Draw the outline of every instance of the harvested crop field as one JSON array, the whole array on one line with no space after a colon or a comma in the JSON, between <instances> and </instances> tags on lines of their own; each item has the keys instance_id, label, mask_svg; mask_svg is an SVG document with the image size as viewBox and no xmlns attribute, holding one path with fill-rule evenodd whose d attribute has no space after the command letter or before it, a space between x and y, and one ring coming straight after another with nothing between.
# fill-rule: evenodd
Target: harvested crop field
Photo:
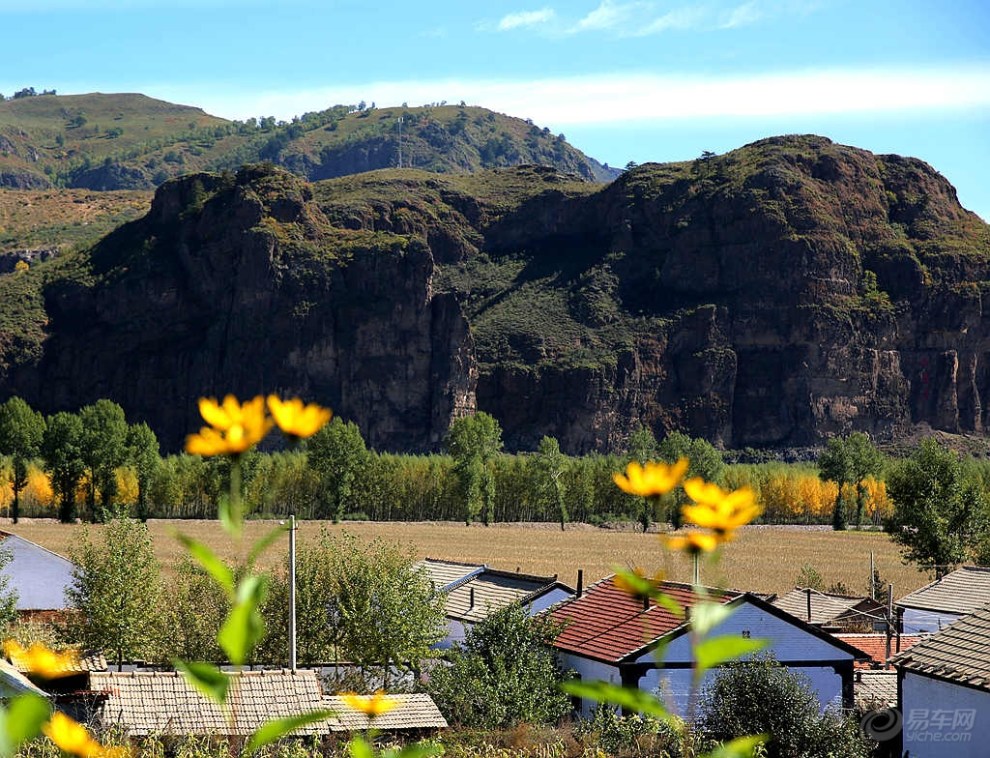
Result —
<instances>
[{"instance_id":1,"label":"harvested crop field","mask_svg":"<svg viewBox=\"0 0 990 758\"><path fill-rule=\"evenodd\" d=\"M611 574L614 566L640 567L651 574L661 570L671 580L690 581L691 567L689 559L665 553L656 534L573 524L563 533L556 524L497 524L489 527L451 523L352 522L337 526L324 522L299 522L299 544L318 538L321 528L333 531L346 530L366 540L377 537L406 546L416 556L488 564L496 568L545 575L558 574L563 582L574 585L578 568L583 569L586 584ZM894 585L894 597L901 596L929 582L927 575L901 562L899 548L883 533L863 531L834 532L822 527L758 526L741 528L736 540L725 548L719 563L702 565L702 583L753 591L782 593L794 587L801 569L806 564L813 566L828 585L841 581L853 594L866 594L871 550L881 577ZM233 560L239 551L214 520L150 520L149 526L158 556L166 567L173 565L182 552L174 536L178 530L210 545L218 553ZM49 520L25 520L0 527L67 556L87 532L97 541L101 526L65 525ZM259 537L278 523L271 521L251 521L246 524L246 541ZM288 540L284 536L270 548L264 560L269 566L284 559Z\"/></svg>"}]
</instances>

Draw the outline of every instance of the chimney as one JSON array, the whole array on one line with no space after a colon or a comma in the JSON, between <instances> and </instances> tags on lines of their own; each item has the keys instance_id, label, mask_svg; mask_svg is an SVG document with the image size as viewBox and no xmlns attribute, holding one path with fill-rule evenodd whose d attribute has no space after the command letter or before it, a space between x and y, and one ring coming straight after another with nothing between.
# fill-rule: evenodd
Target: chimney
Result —
<instances>
[{"instance_id":1,"label":"chimney","mask_svg":"<svg viewBox=\"0 0 990 758\"><path fill-rule=\"evenodd\" d=\"M812 602L811 597L812 593L812 589L810 587L805 589L806 595L807 619L808 623L812 622L811 621L812 615Z\"/></svg>"},{"instance_id":2,"label":"chimney","mask_svg":"<svg viewBox=\"0 0 990 758\"><path fill-rule=\"evenodd\" d=\"M579 598L583 595L583 569L578 569L577 574L576 597Z\"/></svg>"},{"instance_id":3,"label":"chimney","mask_svg":"<svg viewBox=\"0 0 990 758\"><path fill-rule=\"evenodd\" d=\"M643 598L643 611L645 612L649 610L650 604L649 600L650 600L648 595L644 595Z\"/></svg>"},{"instance_id":4,"label":"chimney","mask_svg":"<svg viewBox=\"0 0 990 758\"><path fill-rule=\"evenodd\" d=\"M473 609L475 605L475 587L470 587L469 590L469 609Z\"/></svg>"}]
</instances>

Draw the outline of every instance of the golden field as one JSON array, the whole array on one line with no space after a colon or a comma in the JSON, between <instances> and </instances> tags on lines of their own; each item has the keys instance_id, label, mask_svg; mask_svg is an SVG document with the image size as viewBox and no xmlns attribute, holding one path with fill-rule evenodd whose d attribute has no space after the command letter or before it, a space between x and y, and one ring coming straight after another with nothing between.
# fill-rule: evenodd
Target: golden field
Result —
<instances>
[{"instance_id":1,"label":"golden field","mask_svg":"<svg viewBox=\"0 0 990 758\"><path fill-rule=\"evenodd\" d=\"M352 522L336 526L326 522L299 522L299 544L315 539L323 528L333 531L346 530L366 540L378 537L407 547L415 556L488 564L495 568L545 575L559 574L561 581L574 586L578 569L583 569L586 585L610 574L615 566L640 567L651 574L660 571L669 579L689 582L691 578L690 559L664 552L656 534L603 529L580 524L570 525L563 533L556 524L497 524L489 527L451 523ZM894 597L899 597L927 583L930 579L912 566L902 564L898 547L883 533L864 531L834 532L828 529L784 526L759 526L741 528L735 541L727 546L717 564L704 563L701 574L702 583L750 591L782 593L794 587L802 566L810 563L821 575L827 585L841 581L853 594L866 594L871 550L882 579L894 584ZM184 553L175 539L177 530L206 543L225 558L235 559L241 551L214 520L150 520L148 524L159 559L167 569ZM99 541L100 525L64 525L51 520L27 519L14 526L7 519L0 527L67 556L87 532L93 541ZM278 525L273 521L251 521L246 523L244 552L251 541ZM269 566L284 560L289 539L285 535L270 548L263 561Z\"/></svg>"}]
</instances>

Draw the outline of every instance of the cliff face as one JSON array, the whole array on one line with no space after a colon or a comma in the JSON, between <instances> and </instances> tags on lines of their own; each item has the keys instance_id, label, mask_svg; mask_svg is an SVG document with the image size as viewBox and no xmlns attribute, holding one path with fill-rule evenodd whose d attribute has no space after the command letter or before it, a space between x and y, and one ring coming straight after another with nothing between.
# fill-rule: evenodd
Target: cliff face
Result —
<instances>
[{"instance_id":1,"label":"cliff face","mask_svg":"<svg viewBox=\"0 0 990 758\"><path fill-rule=\"evenodd\" d=\"M661 435L677 428L731 447L815 445L831 434L862 430L889 440L922 423L951 432L982 431L990 421L990 324L984 314L990 270L990 230L958 205L952 185L921 161L872 154L815 137L775 138L687 164L644 165L602 189L548 169L508 169L455 178L410 171L379 172L309 185L278 170L244 170L235 177L196 176L162 186L146 219L122 227L91 251L86 276L51 275L45 290L46 340L8 368L2 387L48 411L111 396L134 418L147 419L171 448L195 427L196 396L273 391L316 399L357 422L371 445L387 450L436 449L452 417L477 407L498 417L510 448L533 449L543 434L555 435L570 453L615 447L641 422Z\"/></svg>"},{"instance_id":2,"label":"cliff face","mask_svg":"<svg viewBox=\"0 0 990 758\"><path fill-rule=\"evenodd\" d=\"M168 184L159 191L148 216L108 237L92 254L92 282L87 286L62 280L45 291L50 335L39 363L15 373L12 384L43 408L75 407L86 397L110 397L121 403L131 417L147 419L171 449L198 426L194 405L196 396L234 393L242 397L269 391L317 399L359 420L369 442L382 448L415 449L437 444L455 414L474 405L474 373L467 325L455 298L432 291L433 261L427 246L415 240L367 234L360 238L361 256L335 246L307 185L287 174L243 171L235 179L201 176Z\"/></svg>"}]
</instances>

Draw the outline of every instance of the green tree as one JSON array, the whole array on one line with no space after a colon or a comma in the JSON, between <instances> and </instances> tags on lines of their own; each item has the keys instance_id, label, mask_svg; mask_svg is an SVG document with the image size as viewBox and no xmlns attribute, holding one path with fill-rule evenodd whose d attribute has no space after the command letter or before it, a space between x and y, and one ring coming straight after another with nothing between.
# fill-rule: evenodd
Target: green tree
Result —
<instances>
[{"instance_id":1,"label":"green tree","mask_svg":"<svg viewBox=\"0 0 990 758\"><path fill-rule=\"evenodd\" d=\"M118 517L110 520L104 528L100 545L94 544L86 533L82 544L69 555L75 564L72 584L65 592L71 607L78 612L68 623L66 634L71 641L81 643L86 649L101 650L119 667L124 660L147 657L155 653L158 609L161 596L160 568L153 551L151 539L146 525L134 520Z\"/></svg>"},{"instance_id":2,"label":"green tree","mask_svg":"<svg viewBox=\"0 0 990 758\"><path fill-rule=\"evenodd\" d=\"M352 496L355 481L369 460L369 453L356 423L343 421L336 416L330 423L323 426L308 442L308 464L320 475L325 501L325 513L331 516L334 523L338 523L345 513Z\"/></svg>"},{"instance_id":3,"label":"green tree","mask_svg":"<svg viewBox=\"0 0 990 758\"><path fill-rule=\"evenodd\" d=\"M833 528L837 530L846 529L847 519L842 491L845 484L853 484L856 488L856 508L855 523L857 527L861 526L865 493L863 481L870 476L877 476L883 471L884 463L883 455L872 443L867 435L861 432L855 432L844 438L836 437L829 439L824 450L819 457L818 462L820 477L824 480L833 481L840 485L833 514Z\"/></svg>"},{"instance_id":4,"label":"green tree","mask_svg":"<svg viewBox=\"0 0 990 758\"><path fill-rule=\"evenodd\" d=\"M725 469L725 465L722 453L704 438L693 438L680 432L675 431L667 435L658 447L658 459L668 463L674 463L681 458L686 458L690 461L686 477L699 477L709 482L721 483Z\"/></svg>"},{"instance_id":5,"label":"green tree","mask_svg":"<svg viewBox=\"0 0 990 758\"><path fill-rule=\"evenodd\" d=\"M128 427L123 409L118 404L106 399L100 399L93 404L83 407L78 414L82 423L81 457L88 471L89 479L87 502L90 520L97 521L96 495L99 491L102 508L108 513L117 494L116 470L126 462L127 455Z\"/></svg>"},{"instance_id":6,"label":"green tree","mask_svg":"<svg viewBox=\"0 0 990 758\"><path fill-rule=\"evenodd\" d=\"M27 483L29 462L40 454L45 428L44 418L19 397L12 397L0 405L0 455L11 456L13 499L11 513L14 524L18 522L20 511L20 494Z\"/></svg>"},{"instance_id":7,"label":"green tree","mask_svg":"<svg viewBox=\"0 0 990 758\"><path fill-rule=\"evenodd\" d=\"M893 513L885 525L893 540L901 545L905 560L913 562L940 578L966 559L970 550L977 548L987 529L988 509L985 489L977 482L965 477L962 462L957 454L942 447L935 439L930 438L923 441L910 457L894 466L887 476L887 492L894 505Z\"/></svg>"},{"instance_id":8,"label":"green tree","mask_svg":"<svg viewBox=\"0 0 990 758\"><path fill-rule=\"evenodd\" d=\"M658 454L658 446L656 438L652 431L644 425L640 424L633 430L630 436L627 445L626 453L627 461L637 461L641 463L645 463L656 459Z\"/></svg>"},{"instance_id":9,"label":"green tree","mask_svg":"<svg viewBox=\"0 0 990 758\"><path fill-rule=\"evenodd\" d=\"M545 436L540 440L536 461L538 498L547 512L553 512L558 514L561 530L565 530L566 523L568 519L567 503L564 494L564 483L563 478L567 468L567 459L560 450L559 443L554 437Z\"/></svg>"},{"instance_id":10,"label":"green tree","mask_svg":"<svg viewBox=\"0 0 990 758\"><path fill-rule=\"evenodd\" d=\"M46 469L50 476L54 493L59 502L59 518L64 523L72 523L76 517L76 492L86 468L82 455L83 426L79 416L66 412L59 412L48 418L46 424L42 440L41 453Z\"/></svg>"},{"instance_id":11,"label":"green tree","mask_svg":"<svg viewBox=\"0 0 990 758\"><path fill-rule=\"evenodd\" d=\"M479 412L473 415L455 419L451 425L446 442L446 449L455 461L454 471L465 497L465 520L468 525L481 513L485 524L490 524L494 513L495 484L491 464L493 459L503 448L502 431L497 420L486 412Z\"/></svg>"},{"instance_id":12,"label":"green tree","mask_svg":"<svg viewBox=\"0 0 990 758\"><path fill-rule=\"evenodd\" d=\"M318 543L298 550L296 574L297 610L297 654L300 662L313 663L345 659L364 667L381 667L387 680L390 670L409 666L417 668L421 660L431 655L431 646L443 638L445 631L444 599L433 587L425 573L416 567L410 554L381 540L365 543L346 532L335 536L323 531ZM263 651L264 658L272 662L284 662L288 654L287 624L288 590L285 571L272 584L265 613L270 638Z\"/></svg>"},{"instance_id":13,"label":"green tree","mask_svg":"<svg viewBox=\"0 0 990 758\"><path fill-rule=\"evenodd\" d=\"M167 663L177 658L188 661L225 662L226 657L218 643L217 636L230 608L230 602L223 590L202 568L184 553L168 586L168 599L157 616L158 626L151 636L158 641L154 659Z\"/></svg>"},{"instance_id":14,"label":"green tree","mask_svg":"<svg viewBox=\"0 0 990 758\"><path fill-rule=\"evenodd\" d=\"M870 753L870 746L860 734L858 719L844 719L833 711L820 712L818 698L806 677L792 673L768 654L745 662L738 662L720 668L702 694L698 727L703 737L716 744L747 735L767 734L771 737L764 747L766 758L866 758Z\"/></svg>"},{"instance_id":15,"label":"green tree","mask_svg":"<svg viewBox=\"0 0 990 758\"><path fill-rule=\"evenodd\" d=\"M161 463L159 444L157 437L146 423L142 422L128 427L126 442L126 459L134 468L136 474L138 487L137 504L137 517L144 522L148 516L147 500L151 483Z\"/></svg>"},{"instance_id":16,"label":"green tree","mask_svg":"<svg viewBox=\"0 0 990 758\"><path fill-rule=\"evenodd\" d=\"M560 631L548 619L539 616L530 618L519 604L513 604L492 614L469 629L464 641L451 650L449 666L438 666L432 671L427 689L449 721L465 726L488 729L507 728L521 722L533 724L555 723L570 710L569 699L558 687L564 677L549 646Z\"/></svg>"},{"instance_id":17,"label":"green tree","mask_svg":"<svg viewBox=\"0 0 990 758\"><path fill-rule=\"evenodd\" d=\"M10 586L10 578L5 572L5 568L13 558L11 551L6 545L0 545L0 634L6 638L12 626L17 619L17 608L18 594L15 588Z\"/></svg>"}]
</instances>

